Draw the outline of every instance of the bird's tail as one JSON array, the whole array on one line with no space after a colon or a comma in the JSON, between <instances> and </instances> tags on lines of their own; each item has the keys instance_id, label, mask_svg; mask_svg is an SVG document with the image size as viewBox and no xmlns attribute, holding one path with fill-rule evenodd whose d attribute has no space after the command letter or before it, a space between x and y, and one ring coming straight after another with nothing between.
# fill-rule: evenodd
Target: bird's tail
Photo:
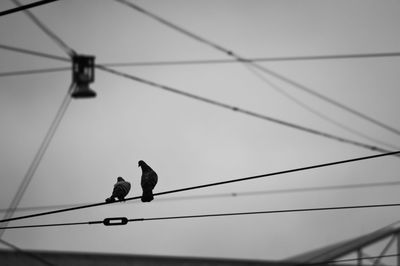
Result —
<instances>
[{"instance_id":1,"label":"bird's tail","mask_svg":"<svg viewBox=\"0 0 400 266\"><path fill-rule=\"evenodd\" d=\"M153 192L152 190L143 190L143 192L141 200L143 202L150 202L154 199Z\"/></svg>"}]
</instances>

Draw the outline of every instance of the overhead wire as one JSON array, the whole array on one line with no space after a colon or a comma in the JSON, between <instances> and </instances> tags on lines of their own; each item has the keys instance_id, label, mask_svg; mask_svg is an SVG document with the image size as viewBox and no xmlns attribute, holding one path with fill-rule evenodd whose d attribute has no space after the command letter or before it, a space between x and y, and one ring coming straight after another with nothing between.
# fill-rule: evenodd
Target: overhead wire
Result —
<instances>
[{"instance_id":1,"label":"overhead wire","mask_svg":"<svg viewBox=\"0 0 400 266\"><path fill-rule=\"evenodd\" d=\"M58 127L70 103L71 99L70 94L76 85L72 83L66 95L63 100L61 105L57 112L55 117L50 126L39 148L22 181L19 186L17 191L14 196L9 206L9 211L6 212L2 220L8 219L14 215L14 211L19 204L41 161L50 143L53 138ZM74 50L70 47L48 28L32 13L28 9L24 9L23 12L45 33L55 42L63 49L65 50L70 57L74 56L76 54ZM11 0L16 6L20 7L23 5L17 0ZM0 239L3 235L5 230L0 230Z\"/></svg>"},{"instance_id":2,"label":"overhead wire","mask_svg":"<svg viewBox=\"0 0 400 266\"><path fill-rule=\"evenodd\" d=\"M243 216L251 215L270 214L296 213L303 212L310 212L331 211L346 210L378 208L400 207L400 203L387 203L385 204L376 204L360 205L340 206L324 207L306 208L284 209L274 210L252 211L242 212L218 213L206 214L186 215L174 216L153 217L143 218L136 218L116 217L106 218L102 220L79 222L53 223L12 226L0 227L1 230L20 229L32 228L55 227L69 226L80 225L88 225L103 224L107 226L124 225L130 222L158 221L165 220L192 219L203 218L220 217Z\"/></svg>"},{"instance_id":3,"label":"overhead wire","mask_svg":"<svg viewBox=\"0 0 400 266\"><path fill-rule=\"evenodd\" d=\"M316 56L304 56L282 57L270 57L252 58L248 59L248 62L263 62L286 61L320 60L335 59L365 58L394 57L400 56L400 53L392 52L394 53L377 53L355 54L320 55ZM220 64L235 63L244 63L233 59L208 59L204 60L187 60L165 61L155 61L133 62L100 63L102 66L118 68L123 67L135 67L158 66L190 65ZM34 74L38 74L50 72L67 70L67 68L51 68L47 69L35 69L29 70L8 72L0 73L0 76L25 75ZM23 52L36 55L64 61L69 61L69 59L43 53L27 50L23 50ZM10 46L3 46L0 43L0 48L4 49L11 48ZM15 50L22 49L20 48L15 48Z\"/></svg>"},{"instance_id":4,"label":"overhead wire","mask_svg":"<svg viewBox=\"0 0 400 266\"><path fill-rule=\"evenodd\" d=\"M267 79L262 75L255 70L257 69L253 69L251 65L246 64L247 69L260 79L262 81L279 93L304 109L308 111L326 121L346 131L363 138L376 143L376 144L383 145L392 149L400 149L400 148L393 145L372 137L346 125L328 116L304 103L295 97L286 92L285 90L274 83Z\"/></svg>"},{"instance_id":5,"label":"overhead wire","mask_svg":"<svg viewBox=\"0 0 400 266\"><path fill-rule=\"evenodd\" d=\"M72 61L68 58L63 57L56 55L54 55L46 53L35 51L23 48L12 46L1 44L0 45L0 49L2 49L20 53L27 54L34 56L46 58L61 61L68 62Z\"/></svg>"},{"instance_id":6,"label":"overhead wire","mask_svg":"<svg viewBox=\"0 0 400 266\"><path fill-rule=\"evenodd\" d=\"M151 81L132 75L99 65L95 66L100 69L119 76L139 82L154 87L164 90L199 101L219 107L240 113L260 119L278 124L295 129L317 135L334 140L345 143L375 151L382 152L388 152L388 150L383 148L378 147L345 138L303 126L268 116L261 114L248 110L214 100L177 89L169 86L164 85Z\"/></svg>"},{"instance_id":7,"label":"overhead wire","mask_svg":"<svg viewBox=\"0 0 400 266\"><path fill-rule=\"evenodd\" d=\"M13 76L25 75L38 74L49 73L56 72L60 72L70 70L72 69L69 67L57 67L59 68L54 68L38 69L26 70L16 71L4 72L0 73L0 77Z\"/></svg>"},{"instance_id":8,"label":"overhead wire","mask_svg":"<svg viewBox=\"0 0 400 266\"><path fill-rule=\"evenodd\" d=\"M48 4L52 2L59 1L57 0L41 0L43 1L39 1L24 5L19 6L19 7L6 10L2 11L0 11L0 16L2 16L18 12L28 9L43 5Z\"/></svg>"},{"instance_id":9,"label":"overhead wire","mask_svg":"<svg viewBox=\"0 0 400 266\"><path fill-rule=\"evenodd\" d=\"M71 57L75 55L76 53L72 48L67 45L64 41L55 34L34 15L30 10L26 9L22 11L32 20L32 22L35 24L49 37L62 49ZM18 0L9 0L11 1L20 8L22 5Z\"/></svg>"},{"instance_id":10,"label":"overhead wire","mask_svg":"<svg viewBox=\"0 0 400 266\"><path fill-rule=\"evenodd\" d=\"M287 174L297 172L325 167L342 164L345 164L358 161L373 159L381 157L390 156L400 153L400 151L396 151L383 154L372 155L368 156L360 157L327 163L314 165L286 170L264 174L233 179L193 186L176 189L162 192L154 193L154 196L158 196L193 190L201 189L203 188L217 186L246 181L279 175ZM112 203L108 202L102 202L80 206L50 211L37 213L5 219L0 220L0 223L8 222L18 220L26 219L36 217L43 216L72 211L99 206L116 203L121 201L116 201ZM141 196L132 197L128 198L122 201L128 201L134 200L141 199Z\"/></svg>"},{"instance_id":11,"label":"overhead wire","mask_svg":"<svg viewBox=\"0 0 400 266\"><path fill-rule=\"evenodd\" d=\"M69 105L71 101L70 92L74 86L72 84L67 94L64 98L61 105L58 110L44 138L27 171L22 181L19 186L17 191L12 200L9 206L7 211L2 219L8 219L14 215L15 210L19 204L36 171L48 147L56 132L61 121L64 116ZM0 239L4 232L3 230L0 230Z\"/></svg>"},{"instance_id":12,"label":"overhead wire","mask_svg":"<svg viewBox=\"0 0 400 266\"><path fill-rule=\"evenodd\" d=\"M382 148L347 139L340 137L327 133L297 125L295 124L277 119L246 110L233 106L219 102L196 95L182 91L177 89L152 82L138 77L114 70L103 65L97 64L96 67L103 70L114 74L120 76L140 82L152 86L172 92L197 100L235 111L261 119L287 126L301 130L306 131L310 133L333 139L369 149L378 151L383 152L387 152L387 150ZM50 55L24 49L6 46L0 44L0 48L4 48L10 50L18 52L28 53L32 55L41 56L61 61L69 61L69 59L57 57Z\"/></svg>"},{"instance_id":13,"label":"overhead wire","mask_svg":"<svg viewBox=\"0 0 400 266\"><path fill-rule=\"evenodd\" d=\"M231 50L227 49L224 47L204 38L168 21L131 2L124 0L114 0L137 11L148 16L161 23L191 38L207 45L233 58L239 62L247 63L251 64L256 68L301 90L310 94L320 99L361 118L396 134L400 136L400 130L399 130L373 118L362 113L339 102L317 92L299 83L280 74L265 67L250 61L243 57L238 55Z\"/></svg>"},{"instance_id":14,"label":"overhead wire","mask_svg":"<svg viewBox=\"0 0 400 266\"><path fill-rule=\"evenodd\" d=\"M268 190L246 191L233 192L219 193L212 193L200 195L177 196L161 198L157 199L157 202L162 202L195 200L199 200L219 198L231 198L253 196L261 196L278 194L297 193L314 192L336 190L356 189L369 188L392 186L396 186L400 185L400 181L393 181L391 182L386 182L364 183L342 185L326 186L301 187L297 188L278 189ZM35 211L62 208L68 208L91 204L95 204L92 202L90 203L65 204L38 206L17 207L14 212ZM0 209L0 212L4 212L8 209ZM130 201L129 203L138 203L135 201Z\"/></svg>"}]
</instances>

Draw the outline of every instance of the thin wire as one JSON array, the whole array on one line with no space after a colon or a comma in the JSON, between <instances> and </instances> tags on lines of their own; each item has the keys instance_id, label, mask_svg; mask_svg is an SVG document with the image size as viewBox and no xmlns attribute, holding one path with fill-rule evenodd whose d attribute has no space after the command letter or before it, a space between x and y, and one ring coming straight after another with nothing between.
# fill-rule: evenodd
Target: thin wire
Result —
<instances>
[{"instance_id":1,"label":"thin wire","mask_svg":"<svg viewBox=\"0 0 400 266\"><path fill-rule=\"evenodd\" d=\"M63 100L61 105L58 110L57 113L48 130L45 137L42 142L39 149L36 154L25 175L11 203L2 220L11 218L14 214L15 209L16 209L20 202L40 163L50 143L53 138L60 123L71 101L70 92L74 86L72 83L67 93ZM0 239L4 232L3 230L0 230Z\"/></svg>"},{"instance_id":2,"label":"thin wire","mask_svg":"<svg viewBox=\"0 0 400 266\"><path fill-rule=\"evenodd\" d=\"M400 181L396 181L392 182L363 183L359 184L340 185L332 186L322 186L308 187L298 188L284 189L266 190L254 191L240 192L220 193L200 195L180 196L170 197L158 199L157 202L173 201L188 200L196 200L216 198L240 197L245 196L260 196L274 194L295 193L323 191L335 190L344 189L355 189L377 187L392 186L396 186L400 185ZM90 204L94 204L93 202L91 203L69 204L51 205L43 206L21 207L15 209L15 212L19 212L36 210L43 210L61 208L66 208L73 207ZM0 212L4 212L8 209L0 209ZM138 203L132 201L130 203Z\"/></svg>"},{"instance_id":3,"label":"thin wire","mask_svg":"<svg viewBox=\"0 0 400 266\"><path fill-rule=\"evenodd\" d=\"M388 150L375 146L348 139L341 137L328 133L306 127L296 124L288 122L251 111L217 101L190 93L186 92L167 86L154 82L118 71L99 65L97 65L97 68L119 76L133 80L151 86L164 90L183 96L209 104L240 113L260 119L275 123L320 136L342 142L365 148L370 150L382 152L388 152Z\"/></svg>"},{"instance_id":4,"label":"thin wire","mask_svg":"<svg viewBox=\"0 0 400 266\"><path fill-rule=\"evenodd\" d=\"M24 11L25 13L33 22L35 24L47 35L56 43L57 43L59 47L63 49L71 58L73 56L77 53L71 48L62 40L55 34L37 18L30 10L26 9ZM20 7L22 6L20 2L17 0L9 0L15 3L14 4Z\"/></svg>"},{"instance_id":5,"label":"thin wire","mask_svg":"<svg viewBox=\"0 0 400 266\"><path fill-rule=\"evenodd\" d=\"M43 5L53 2L57 1L59 0L41 0L43 1L39 1L29 4L28 4L14 8L3 11L0 12L0 16L2 16L18 12L27 9Z\"/></svg>"},{"instance_id":6,"label":"thin wire","mask_svg":"<svg viewBox=\"0 0 400 266\"><path fill-rule=\"evenodd\" d=\"M329 55L307 56L285 57L252 58L244 60L245 63L257 62L280 61L305 60L318 60L329 59L362 58L387 57L395 57L400 56L400 53L395 52L393 53L383 53L349 54ZM140 62L111 63L105 63L101 64L102 66L113 67L125 67L148 66L157 66L180 65L190 65L209 64L232 63L244 63L242 62L235 59L209 59L207 60L191 60L169 61ZM22 48L0 44L1 49L9 50L26 54L53 59L60 61L64 61L69 62L71 59L58 56L40 52L29 50Z\"/></svg>"},{"instance_id":7,"label":"thin wire","mask_svg":"<svg viewBox=\"0 0 400 266\"><path fill-rule=\"evenodd\" d=\"M2 49L20 53L27 54L40 57L52 59L60 61L69 62L70 62L70 59L55 55L39 52L26 49L8 45L0 44L0 49Z\"/></svg>"},{"instance_id":8,"label":"thin wire","mask_svg":"<svg viewBox=\"0 0 400 266\"><path fill-rule=\"evenodd\" d=\"M22 249L21 249L13 244L10 243L2 239L0 239L0 242L5 245L23 254L41 262L45 265L55 266L56 264L50 262L38 255L31 252L26 251Z\"/></svg>"},{"instance_id":9,"label":"thin wire","mask_svg":"<svg viewBox=\"0 0 400 266\"><path fill-rule=\"evenodd\" d=\"M128 219L126 217L119 217L115 219L125 218L129 222L134 222L155 221L166 220L189 219L205 218L218 217L241 216L267 214L297 213L302 212L330 211L345 210L356 209L398 207L400 207L400 203L392 203L390 204L375 204L363 205L341 206L326 207L308 208L285 209L277 210L251 211L247 212L216 213L210 214L187 215L177 216L152 217L148 218L134 218ZM88 225L103 224L105 220L97 220L95 221L79 222L59 223L37 224L16 226L0 227L1 230L18 229L34 228L53 227L70 226L79 225ZM112 224L115 225L121 225L119 224Z\"/></svg>"},{"instance_id":10,"label":"thin wire","mask_svg":"<svg viewBox=\"0 0 400 266\"><path fill-rule=\"evenodd\" d=\"M377 147L365 144L335 136L325 133L303 127L276 119L272 118L249 111L225 104L214 101L203 97L188 93L152 82L130 75L107 68L102 65L96 65L96 67L120 76L142 82L147 84L153 86L173 92L185 96L211 104L217 105L217 106L236 111L262 119L292 127L315 134L334 139L340 141L349 143L366 148L383 152L387 152L387 150ZM41 53L24 49L7 46L0 44L0 48L6 49L18 52L28 53L33 55L45 57L57 60L70 61L69 59L51 55Z\"/></svg>"},{"instance_id":11,"label":"thin wire","mask_svg":"<svg viewBox=\"0 0 400 266\"><path fill-rule=\"evenodd\" d=\"M195 34L162 18L142 8L137 5L132 3L125 0L114 0L120 3L132 8L148 16L173 29L198 41L214 48L233 58L239 62L248 63L252 65L260 70L308 93L337 107L347 111L359 117L394 133L400 136L400 130L396 129L362 113L334 100L311 89L295 81L281 75L273 71L251 61L243 57L238 55L231 50L229 50L217 44Z\"/></svg>"},{"instance_id":12,"label":"thin wire","mask_svg":"<svg viewBox=\"0 0 400 266\"><path fill-rule=\"evenodd\" d=\"M103 63L102 65L110 67L125 67L148 66L162 66L185 65L191 65L214 64L241 63L267 62L288 61L296 61L319 60L341 59L366 58L396 57L400 56L400 52L395 52L391 53L375 53L353 54L322 55L310 56L303 56L281 57L273 57L251 58L240 61L233 59L217 59L195 60L164 61L142 62L136 62L114 63Z\"/></svg>"},{"instance_id":13,"label":"thin wire","mask_svg":"<svg viewBox=\"0 0 400 266\"><path fill-rule=\"evenodd\" d=\"M335 125L340 128L345 130L353 134L366 139L374 142L377 144L383 145L391 148L392 149L400 149L400 148L380 140L376 139L365 134L357 130L347 126L337 121L315 109L312 108L288 93L286 91L267 79L261 74L254 69L253 69L252 65L246 64L247 69L265 83L267 84L276 91L292 101L304 109L310 112L328 122Z\"/></svg>"},{"instance_id":14,"label":"thin wire","mask_svg":"<svg viewBox=\"0 0 400 266\"><path fill-rule=\"evenodd\" d=\"M327 163L297 168L282 171L259 175L227 180L218 182L211 183L183 188L172 190L156 193L153 195L156 196L170 194L192 190L215 186L224 185L232 183L247 181L262 178L285 174L308 170L342 164L359 161L371 159L398 154L400 153L400 151L393 152L382 154L368 156ZM48 215L65 212L105 205L108 204L113 204L106 202L98 203L68 208L38 213L22 216L5 219L0 220L0 223L30 218ZM136 200L141 198L141 196L126 198L124 201ZM121 202L122 201L116 201L112 203Z\"/></svg>"},{"instance_id":15,"label":"thin wire","mask_svg":"<svg viewBox=\"0 0 400 266\"><path fill-rule=\"evenodd\" d=\"M38 74L49 73L56 72L60 72L70 70L72 69L69 67L60 67L58 68L50 68L44 69L26 70L18 71L6 72L0 73L0 77L13 76L25 75Z\"/></svg>"}]
</instances>

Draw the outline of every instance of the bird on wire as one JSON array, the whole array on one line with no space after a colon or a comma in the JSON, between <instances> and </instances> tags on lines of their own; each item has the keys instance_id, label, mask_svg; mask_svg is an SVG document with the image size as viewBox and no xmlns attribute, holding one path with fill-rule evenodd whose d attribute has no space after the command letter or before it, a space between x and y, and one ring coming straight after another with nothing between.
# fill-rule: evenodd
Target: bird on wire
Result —
<instances>
[{"instance_id":1,"label":"bird on wire","mask_svg":"<svg viewBox=\"0 0 400 266\"><path fill-rule=\"evenodd\" d=\"M105 200L107 203L112 202L114 202L116 197L119 201L124 200L126 196L129 192L131 187L131 184L123 179L122 177L118 177L117 180L117 181L114 185L113 191L111 197L110 197Z\"/></svg>"},{"instance_id":2,"label":"bird on wire","mask_svg":"<svg viewBox=\"0 0 400 266\"><path fill-rule=\"evenodd\" d=\"M141 181L141 185L143 192L141 200L143 202L151 202L154 198L153 194L153 190L157 183L158 179L158 177L155 171L147 164L143 161L141 159L138 163L138 167L141 167L142 171Z\"/></svg>"}]
</instances>

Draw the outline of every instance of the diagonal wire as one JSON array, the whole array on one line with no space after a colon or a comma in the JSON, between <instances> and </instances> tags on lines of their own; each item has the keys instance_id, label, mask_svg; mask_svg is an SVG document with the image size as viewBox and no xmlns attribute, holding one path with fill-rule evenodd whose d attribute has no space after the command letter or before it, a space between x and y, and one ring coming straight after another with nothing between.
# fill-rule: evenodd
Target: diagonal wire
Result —
<instances>
[{"instance_id":1,"label":"diagonal wire","mask_svg":"<svg viewBox=\"0 0 400 266\"><path fill-rule=\"evenodd\" d=\"M60 123L71 101L70 92L75 85L71 84L70 88L63 100L61 105L58 111L47 132L45 137L42 142L39 149L36 154L23 179L8 209L3 218L4 219L8 219L12 217L23 196L39 165L50 143L53 138ZM3 230L0 230L0 239L4 232Z\"/></svg>"},{"instance_id":2,"label":"diagonal wire","mask_svg":"<svg viewBox=\"0 0 400 266\"><path fill-rule=\"evenodd\" d=\"M53 2L58 1L60 0L41 0L43 1L32 2L34 3L24 5L19 7L6 10L0 12L0 16L2 16L14 13L25 10L31 8L47 4Z\"/></svg>"},{"instance_id":3,"label":"diagonal wire","mask_svg":"<svg viewBox=\"0 0 400 266\"><path fill-rule=\"evenodd\" d=\"M20 253L32 258L38 261L39 261L45 265L53 266L57 265L55 264L50 262L38 255L32 252L29 252L22 249L13 244L10 243L2 239L0 239L0 242L5 245L13 249L17 252L21 252Z\"/></svg>"},{"instance_id":4,"label":"diagonal wire","mask_svg":"<svg viewBox=\"0 0 400 266\"><path fill-rule=\"evenodd\" d=\"M52 59L60 61L69 62L70 62L70 59L56 55L35 51L30 50L23 48L12 46L1 44L0 45L0 49L2 49L20 53L27 54L40 57Z\"/></svg>"},{"instance_id":5,"label":"diagonal wire","mask_svg":"<svg viewBox=\"0 0 400 266\"><path fill-rule=\"evenodd\" d=\"M37 69L29 70L13 71L0 73L0 77L13 76L23 75L40 74L47 73L58 72L67 71L71 69L70 67L58 67L60 68L55 68Z\"/></svg>"},{"instance_id":6,"label":"diagonal wire","mask_svg":"<svg viewBox=\"0 0 400 266\"><path fill-rule=\"evenodd\" d=\"M279 189L269 190L250 191L234 192L222 193L208 194L198 195L180 196L161 198L156 201L158 202L178 201L185 200L199 200L204 199L219 198L255 196L259 196L275 194L294 193L314 192L347 189L356 189L377 187L392 186L400 186L400 181L392 181L390 182L386 182L364 183L343 185L327 186L302 187L298 188ZM62 208L67 208L90 204L94 204L92 201L91 203L63 204L56 205L36 206L20 207L15 209L16 212L30 211L35 210L44 210ZM0 209L0 212L4 212L8 209ZM130 203L138 203L136 202L127 202Z\"/></svg>"},{"instance_id":7,"label":"diagonal wire","mask_svg":"<svg viewBox=\"0 0 400 266\"><path fill-rule=\"evenodd\" d=\"M240 216L254 215L267 214L277 214L290 213L309 212L332 211L344 210L365 209L377 208L400 207L400 203L388 203L384 204L379 204L357 205L343 206L321 207L307 208L285 209L271 210L255 211L239 212L221 213L201 214L191 215L169 216L158 217L138 218L133 218L129 219L125 217L117 217L107 218L102 220L79 222L54 223L42 224L37 224L14 226L0 227L1 230L32 228L55 227L69 226L82 225L90 225L103 224L107 226L121 225L125 225L129 222L159 221L164 220L192 219L203 218L221 217ZM113 220L115 222L109 222Z\"/></svg>"},{"instance_id":8,"label":"diagonal wire","mask_svg":"<svg viewBox=\"0 0 400 266\"><path fill-rule=\"evenodd\" d=\"M162 18L148 11L137 5L125 0L114 0L120 3L132 8L142 13L177 31L198 41L214 48L218 50L240 62L252 64L256 68L276 78L281 80L318 98L335 106L353 114L359 117L394 133L400 136L400 130L396 129L362 113L341 103L311 89L301 84L267 68L253 62L243 57L238 55L232 51L193 33Z\"/></svg>"},{"instance_id":9,"label":"diagonal wire","mask_svg":"<svg viewBox=\"0 0 400 266\"><path fill-rule=\"evenodd\" d=\"M246 65L247 69L250 71L261 80L267 84L279 93L281 94L303 108L326 121L327 121L334 125L360 137L367 139L376 143L382 145L389 147L392 149L400 149L400 148L393 145L377 139L367 135L357 130L343 124L337 121L315 109L314 109L288 93L282 88L272 82L259 73L250 65Z\"/></svg>"},{"instance_id":10,"label":"diagonal wire","mask_svg":"<svg viewBox=\"0 0 400 266\"><path fill-rule=\"evenodd\" d=\"M341 142L354 145L360 147L375 151L382 152L388 152L388 150L375 146L348 139L331 134L296 124L278 119L268 116L234 106L207 98L180 90L151 81L105 67L106 66L97 65L97 68L119 76L139 82L154 87L196 100L222 108L237 112L260 119L271 122L275 123L309 133L331 139Z\"/></svg>"},{"instance_id":11,"label":"diagonal wire","mask_svg":"<svg viewBox=\"0 0 400 266\"><path fill-rule=\"evenodd\" d=\"M63 49L71 58L73 56L77 53L71 48L62 40L55 34L37 18L30 10L26 9L24 11L25 13L33 22L35 24L47 35L56 43L57 43L59 47ZM17 0L9 0L15 3L14 4L21 8L22 4Z\"/></svg>"},{"instance_id":12,"label":"diagonal wire","mask_svg":"<svg viewBox=\"0 0 400 266\"><path fill-rule=\"evenodd\" d=\"M326 167L336 165L349 163L359 161L373 159L381 157L390 156L395 155L400 153L400 151L396 151L387 153L361 157L354 158L345 160L326 163L322 164L314 165L286 170L270 173L253 176L239 178L222 181L218 182L210 183L194 186L181 188L162 192L154 193L154 196L157 196L171 194L187 191L200 189L210 187L224 185L232 183L241 182L257 179L286 174L308 170ZM95 207L110 204L116 203L121 201L116 201L112 203L108 202L102 202L86 205L62 209L38 213L22 216L5 219L0 220L0 223L8 222L12 221L25 219L42 216L50 215L58 213L67 212L82 209ZM123 201L127 201L136 200L141 198L141 196L127 198Z\"/></svg>"}]
</instances>

